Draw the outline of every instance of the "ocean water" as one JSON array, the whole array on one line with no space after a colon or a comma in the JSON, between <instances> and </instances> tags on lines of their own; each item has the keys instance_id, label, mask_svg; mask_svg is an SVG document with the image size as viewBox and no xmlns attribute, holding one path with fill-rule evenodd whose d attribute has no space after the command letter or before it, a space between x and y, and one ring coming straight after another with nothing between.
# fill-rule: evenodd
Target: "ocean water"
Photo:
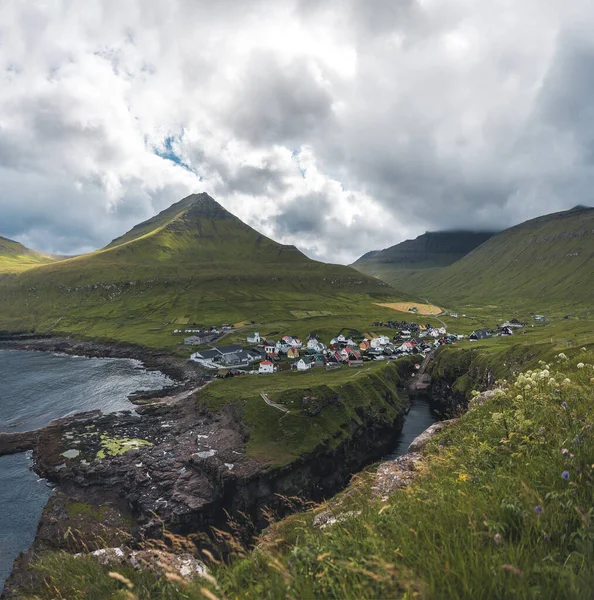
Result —
<instances>
[{"instance_id":1,"label":"ocean water","mask_svg":"<svg viewBox=\"0 0 594 600\"><path fill-rule=\"evenodd\" d=\"M0 350L0 432L16 432L32 430L47 425L51 420L78 412L97 409L108 413L135 408L126 398L131 393L138 390L157 390L174 383L160 372L146 371L138 361L126 359L83 358L50 353ZM38 522L51 491L47 483L30 470L30 457L26 452L0 458L0 594L17 554L27 550L34 538Z\"/></svg>"},{"instance_id":2,"label":"ocean water","mask_svg":"<svg viewBox=\"0 0 594 600\"><path fill-rule=\"evenodd\" d=\"M409 445L415 438L438 420L437 416L432 409L428 400L416 397L407 415L401 432L396 440L395 446L391 453L384 458L387 460L394 459L406 453Z\"/></svg>"}]
</instances>

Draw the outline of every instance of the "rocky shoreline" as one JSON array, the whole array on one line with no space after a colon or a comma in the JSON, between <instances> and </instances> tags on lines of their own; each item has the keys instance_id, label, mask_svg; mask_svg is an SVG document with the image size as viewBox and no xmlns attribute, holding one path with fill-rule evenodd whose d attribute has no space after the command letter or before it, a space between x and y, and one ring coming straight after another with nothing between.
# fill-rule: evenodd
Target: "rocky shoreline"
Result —
<instances>
[{"instance_id":1,"label":"rocky shoreline","mask_svg":"<svg viewBox=\"0 0 594 600\"><path fill-rule=\"evenodd\" d=\"M324 445L284 466L274 466L251 458L245 450L250 434L237 407L231 404L215 414L196 403L195 394L204 383L200 372L176 358L153 351L120 345L115 346L53 338L49 339L29 339L0 340L1 348L54 351L81 355L139 359L146 365L183 379L181 385L166 396L143 400L136 410L108 415L95 411L55 421L46 427L33 432L0 435L0 454L26 450L33 450L34 470L56 486L57 491L44 510L33 547L17 560L12 574L6 583L3 597L14 599L34 575L27 566L32 558L48 550L79 552L105 547L105 540L117 532L125 537L127 545L140 547L144 540L162 539L169 532L189 537L196 548L207 547L225 553L225 544L213 539L211 528L229 529L229 517L243 521L235 532L244 544L269 523L270 514L280 517L296 509L295 496L307 501L319 501L343 489L352 474L388 452L402 425L404 411L391 423L382 422L373 412L361 413L361 421L350 423L348 434L340 444L331 448ZM109 523L108 530L97 531L98 524ZM77 531L74 541L71 531Z\"/></svg>"}]
</instances>

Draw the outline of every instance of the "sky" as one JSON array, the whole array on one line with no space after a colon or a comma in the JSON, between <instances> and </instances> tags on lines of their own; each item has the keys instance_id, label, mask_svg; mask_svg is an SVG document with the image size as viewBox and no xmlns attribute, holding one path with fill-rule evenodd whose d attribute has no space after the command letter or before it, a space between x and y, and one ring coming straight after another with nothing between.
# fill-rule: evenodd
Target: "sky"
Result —
<instances>
[{"instance_id":1,"label":"sky","mask_svg":"<svg viewBox=\"0 0 594 600\"><path fill-rule=\"evenodd\" d=\"M296 245L311 258L348 264L369 250L384 248L424 232L449 229L498 230L542 214L591 203L594 171L594 5L587 0L566 3L537 0L229 0L28 0L0 1L0 234L49 253L76 254L99 248L135 225L191 193L207 192L244 221L279 242Z\"/></svg>"}]
</instances>

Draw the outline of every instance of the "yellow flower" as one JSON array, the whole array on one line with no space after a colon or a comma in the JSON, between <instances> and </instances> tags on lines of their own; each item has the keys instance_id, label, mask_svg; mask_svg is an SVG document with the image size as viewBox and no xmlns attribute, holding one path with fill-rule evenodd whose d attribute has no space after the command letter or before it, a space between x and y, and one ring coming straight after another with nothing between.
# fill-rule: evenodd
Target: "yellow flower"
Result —
<instances>
[{"instance_id":1,"label":"yellow flower","mask_svg":"<svg viewBox=\"0 0 594 600\"><path fill-rule=\"evenodd\" d=\"M458 476L458 481L466 481L469 479L469 475L465 473L460 473Z\"/></svg>"}]
</instances>

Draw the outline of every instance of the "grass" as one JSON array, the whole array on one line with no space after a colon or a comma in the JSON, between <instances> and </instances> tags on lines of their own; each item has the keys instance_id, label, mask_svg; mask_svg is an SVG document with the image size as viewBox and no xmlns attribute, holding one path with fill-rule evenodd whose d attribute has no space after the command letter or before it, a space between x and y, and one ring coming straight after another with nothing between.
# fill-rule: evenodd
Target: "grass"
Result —
<instances>
[{"instance_id":1,"label":"grass","mask_svg":"<svg viewBox=\"0 0 594 600\"><path fill-rule=\"evenodd\" d=\"M467 304L474 303L483 305L504 303L508 306L528 307L539 312L557 308L570 312L590 302L592 291L592 269L594 218L594 209L582 207L533 219L495 235L464 257L449 266L424 269L414 268L403 269L398 265L380 264L375 271L358 264L354 265L365 272L379 277L403 292L431 299L441 305Z\"/></svg>"},{"instance_id":2,"label":"grass","mask_svg":"<svg viewBox=\"0 0 594 600\"><path fill-rule=\"evenodd\" d=\"M0 236L0 276L4 274L13 274L20 273L38 266L56 261L58 258L31 250L19 243Z\"/></svg>"},{"instance_id":3,"label":"grass","mask_svg":"<svg viewBox=\"0 0 594 600\"><path fill-rule=\"evenodd\" d=\"M281 245L263 236L240 221L207 196L192 196L136 228L103 250L53 263L16 275L7 275L0 279L0 330L74 335L78 337L127 342L173 350L179 343L172 330L184 324L219 325L224 322L271 322L299 318L331 318L351 314L381 314L381 310L372 308L373 302L403 299L391 288L348 267L324 264L307 258L295 248Z\"/></svg>"},{"instance_id":4,"label":"grass","mask_svg":"<svg viewBox=\"0 0 594 600\"><path fill-rule=\"evenodd\" d=\"M230 404L241 411L243 419L250 431L247 451L250 456L271 465L283 465L318 449L330 450L352 435L352 430L370 419L388 426L396 420L403 407L403 400L398 397L396 390L402 376L411 369L411 360L405 359L389 364L376 362L362 368L354 369L343 368L331 371L319 367L306 372L288 371L270 375L238 377L230 380L215 380L197 394L196 401L214 412ZM272 401L289 409L289 413L284 413L266 404L261 396L264 392Z\"/></svg>"},{"instance_id":5,"label":"grass","mask_svg":"<svg viewBox=\"0 0 594 600\"><path fill-rule=\"evenodd\" d=\"M593 466L594 462L593 405L594 352L577 349L551 356L551 361L512 379L500 382L495 397L486 403L477 403L455 424L437 436L428 446L416 482L390 496L386 502L369 497L374 471L365 472L347 493L314 511L294 515L268 531L257 550L236 556L228 565L210 564L216 584L203 580L187 583L166 583L145 572L121 571L132 583L131 592L138 598L295 598L533 598L554 599L590 597L594 584ZM49 588L38 591L38 598L54 598L56 589L67 598L109 598L124 587L108 577L106 568L62 555L43 558L36 566L47 578ZM314 514L330 508L334 513L349 512L348 519L321 530L312 526Z\"/></svg>"}]
</instances>

